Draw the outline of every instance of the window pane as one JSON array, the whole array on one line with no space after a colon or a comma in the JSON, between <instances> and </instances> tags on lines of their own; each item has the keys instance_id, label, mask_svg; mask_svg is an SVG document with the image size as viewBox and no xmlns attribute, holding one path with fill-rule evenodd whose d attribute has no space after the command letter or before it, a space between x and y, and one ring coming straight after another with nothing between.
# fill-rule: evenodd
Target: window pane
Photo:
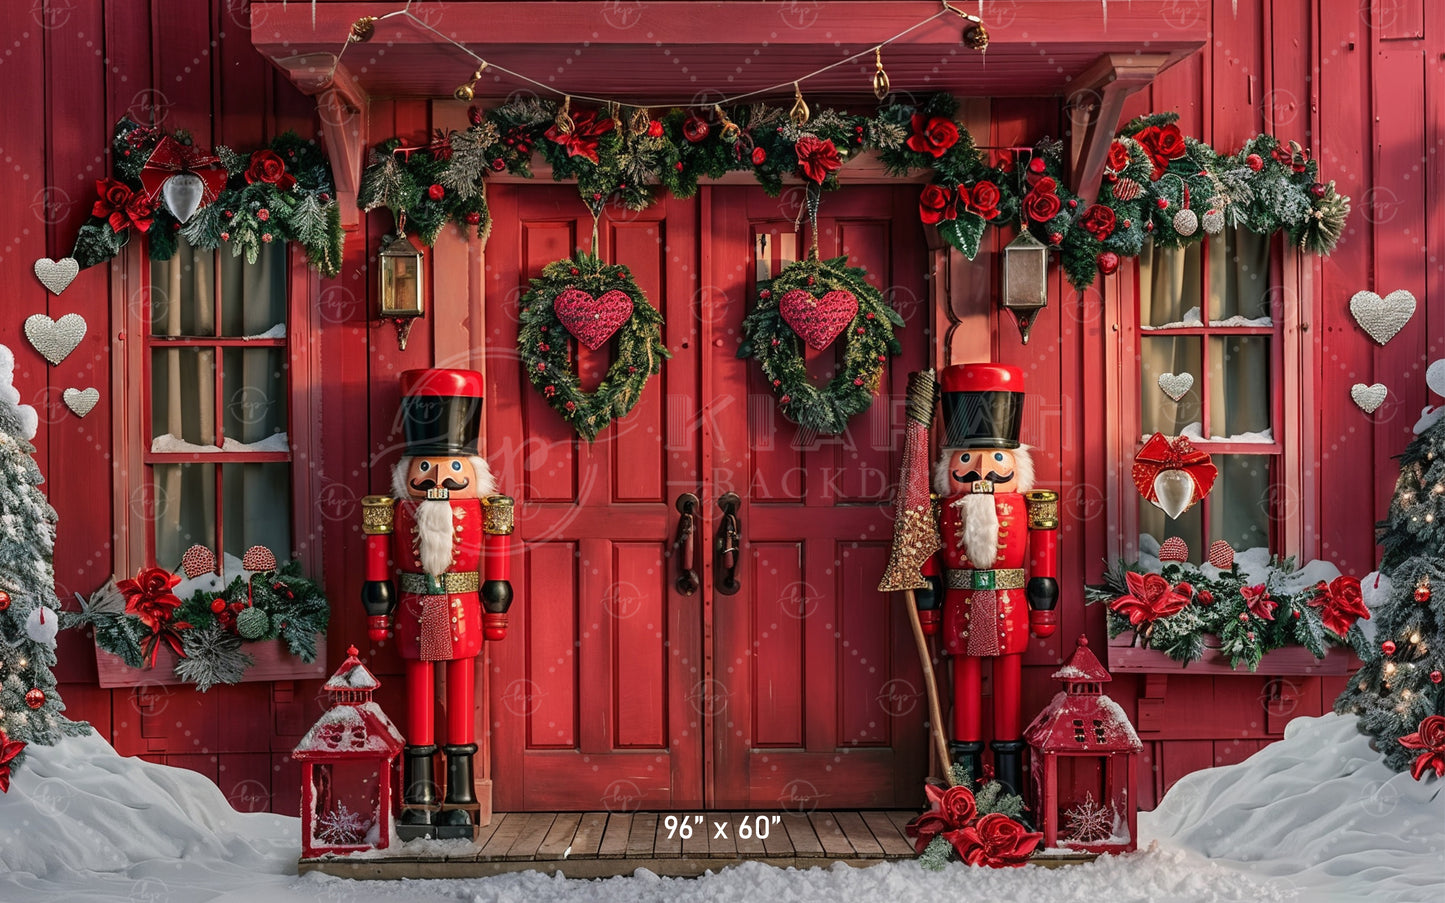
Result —
<instances>
[{"instance_id":1,"label":"window pane","mask_svg":"<svg viewBox=\"0 0 1445 903\"><path fill-rule=\"evenodd\" d=\"M1151 243L1146 244L1139 259L1139 322L1143 328L1172 326L1201 325L1201 246L1197 243L1184 248L1155 246Z\"/></svg>"},{"instance_id":2,"label":"window pane","mask_svg":"<svg viewBox=\"0 0 1445 903\"><path fill-rule=\"evenodd\" d=\"M188 463L184 464L158 464L153 466L153 516L156 565L178 570L183 552L195 543L215 549L215 466L208 463Z\"/></svg>"},{"instance_id":3,"label":"window pane","mask_svg":"<svg viewBox=\"0 0 1445 903\"><path fill-rule=\"evenodd\" d=\"M1207 501L1210 506L1210 543L1221 538L1237 550L1270 546L1272 516L1277 500L1271 489L1271 474L1274 457L1264 455L1213 455L1212 459L1218 469L1218 478Z\"/></svg>"},{"instance_id":4,"label":"window pane","mask_svg":"<svg viewBox=\"0 0 1445 903\"><path fill-rule=\"evenodd\" d=\"M215 446L215 356L211 348L151 348L152 411L152 439L169 436L181 442L207 446ZM161 447L175 444L168 439L159 446L153 445L153 451L180 451L180 447Z\"/></svg>"},{"instance_id":5,"label":"window pane","mask_svg":"<svg viewBox=\"0 0 1445 903\"><path fill-rule=\"evenodd\" d=\"M224 430L228 450L245 451L249 449L231 447L234 443L253 444L287 431L287 371L285 350L280 348L242 348L228 347L223 350L225 415ZM257 450L286 450L284 436Z\"/></svg>"},{"instance_id":6,"label":"window pane","mask_svg":"<svg viewBox=\"0 0 1445 903\"><path fill-rule=\"evenodd\" d=\"M1269 238L1245 231L1229 229L1208 238L1209 282L1210 287L1209 316L1212 325L1235 326L1272 326L1269 285Z\"/></svg>"},{"instance_id":7,"label":"window pane","mask_svg":"<svg viewBox=\"0 0 1445 903\"><path fill-rule=\"evenodd\" d=\"M286 253L281 242L263 246L255 264L247 264L244 258L225 253L218 254L221 272L221 303L222 335L231 337L250 336L284 337L286 322Z\"/></svg>"},{"instance_id":8,"label":"window pane","mask_svg":"<svg viewBox=\"0 0 1445 903\"><path fill-rule=\"evenodd\" d=\"M262 545L273 551L279 562L292 558L290 464L285 462L255 464L227 464L222 467L225 553L239 558L253 545Z\"/></svg>"},{"instance_id":9,"label":"window pane","mask_svg":"<svg viewBox=\"0 0 1445 903\"><path fill-rule=\"evenodd\" d=\"M1203 503L1197 503L1176 519L1170 519L1162 510L1137 494L1139 509L1139 552L1157 556L1158 546L1164 539L1175 536L1183 538L1190 548L1191 558L1196 561L1202 560L1202 553L1206 546L1202 541L1203 531Z\"/></svg>"},{"instance_id":10,"label":"window pane","mask_svg":"<svg viewBox=\"0 0 1445 903\"><path fill-rule=\"evenodd\" d=\"M1270 336L1227 335L1209 338L1209 388L1210 410L1209 437L1215 439L1253 440L1273 441L1271 414L1272 391L1270 365Z\"/></svg>"},{"instance_id":11,"label":"window pane","mask_svg":"<svg viewBox=\"0 0 1445 903\"><path fill-rule=\"evenodd\" d=\"M211 336L215 334L214 277L214 251L195 251L182 239L174 256L168 261L151 262L150 317L152 336Z\"/></svg>"},{"instance_id":12,"label":"window pane","mask_svg":"<svg viewBox=\"0 0 1445 903\"><path fill-rule=\"evenodd\" d=\"M1141 342L1139 369L1141 374L1140 393L1143 437L1158 432L1171 436L1183 433L1187 425L1194 424L1196 434L1201 421L1200 402L1203 385L1200 380L1202 340L1199 336L1150 336L1146 333ZM1178 378L1187 375L1194 378L1194 384L1176 403L1159 384L1159 378L1166 373Z\"/></svg>"}]
</instances>

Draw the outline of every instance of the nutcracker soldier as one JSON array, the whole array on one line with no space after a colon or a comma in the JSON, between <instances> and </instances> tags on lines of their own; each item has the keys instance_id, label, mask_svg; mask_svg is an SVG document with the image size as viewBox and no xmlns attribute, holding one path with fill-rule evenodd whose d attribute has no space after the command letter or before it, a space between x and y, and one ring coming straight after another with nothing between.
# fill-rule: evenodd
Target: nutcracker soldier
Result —
<instances>
[{"instance_id":1,"label":"nutcracker soldier","mask_svg":"<svg viewBox=\"0 0 1445 903\"><path fill-rule=\"evenodd\" d=\"M943 650L953 658L954 708L949 757L965 765L975 780L981 776L983 741L981 682L983 659L992 659L993 695L992 749L996 776L1015 793L1022 793L1023 726L1021 704L1022 657L1030 633L1043 638L1055 631L1057 493L1033 490L1034 470L1029 449L1018 442L1024 399L1022 370L1010 365L976 363L948 367L941 371L942 409L946 434L933 477L938 498L942 549L922 567L931 589L917 595L925 633L940 633Z\"/></svg>"},{"instance_id":2,"label":"nutcracker soldier","mask_svg":"<svg viewBox=\"0 0 1445 903\"><path fill-rule=\"evenodd\" d=\"M368 549L363 597L371 640L378 643L392 632L405 665L407 703L401 813L396 832L403 839L426 836L473 837L475 726L475 665L484 640L503 640L512 593L509 581L509 546L513 523L513 499L497 494L489 467L477 451L483 391L482 374L467 369L408 370L401 375L401 409L406 451L393 470L393 496L367 496L363 501L363 526ZM434 684L437 665L445 665L445 714L446 796L439 804L432 767L437 747ZM394 584L389 559L398 570Z\"/></svg>"}]
</instances>

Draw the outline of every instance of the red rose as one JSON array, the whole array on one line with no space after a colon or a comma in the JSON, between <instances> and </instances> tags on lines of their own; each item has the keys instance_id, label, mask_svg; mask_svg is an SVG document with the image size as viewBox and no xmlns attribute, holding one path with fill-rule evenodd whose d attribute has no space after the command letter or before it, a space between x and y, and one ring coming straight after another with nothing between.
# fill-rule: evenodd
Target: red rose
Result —
<instances>
[{"instance_id":1,"label":"red rose","mask_svg":"<svg viewBox=\"0 0 1445 903\"><path fill-rule=\"evenodd\" d=\"M1399 742L1404 748L1423 750L1412 765L1411 774L1418 781L1427 769L1433 770L1437 777L1445 776L1445 716L1437 715L1429 715L1421 721L1416 732L1400 737Z\"/></svg>"},{"instance_id":2,"label":"red rose","mask_svg":"<svg viewBox=\"0 0 1445 903\"><path fill-rule=\"evenodd\" d=\"M1268 591L1264 584L1257 584L1252 586L1241 587L1241 592L1249 612L1264 620L1274 620L1274 612L1279 604L1269 596Z\"/></svg>"},{"instance_id":3,"label":"red rose","mask_svg":"<svg viewBox=\"0 0 1445 903\"><path fill-rule=\"evenodd\" d=\"M1183 157L1187 149L1181 132L1176 124L1171 123L1165 126L1152 126L1143 130L1135 136L1135 140L1139 143L1153 164L1151 180L1157 181L1167 169L1170 161Z\"/></svg>"},{"instance_id":4,"label":"red rose","mask_svg":"<svg viewBox=\"0 0 1445 903\"><path fill-rule=\"evenodd\" d=\"M647 129L647 136L653 138L659 138L663 136L664 130L662 122L657 120L650 120Z\"/></svg>"},{"instance_id":5,"label":"red rose","mask_svg":"<svg viewBox=\"0 0 1445 903\"><path fill-rule=\"evenodd\" d=\"M1258 154L1248 154L1245 160L1248 167L1253 171L1257 172L1262 170L1264 165L1262 158Z\"/></svg>"},{"instance_id":6,"label":"red rose","mask_svg":"<svg viewBox=\"0 0 1445 903\"><path fill-rule=\"evenodd\" d=\"M285 163L277 154L269 150L258 150L252 154L245 175L248 184L262 182L274 185L281 190L288 190L296 183L295 177L286 172Z\"/></svg>"},{"instance_id":7,"label":"red rose","mask_svg":"<svg viewBox=\"0 0 1445 903\"><path fill-rule=\"evenodd\" d=\"M1042 841L1043 833L1029 832L1020 822L1000 813L992 813L982 817L971 826L960 831L958 839L953 841L964 861L971 865L984 865L990 867L1018 867L1024 865L1032 853Z\"/></svg>"},{"instance_id":8,"label":"red rose","mask_svg":"<svg viewBox=\"0 0 1445 903\"><path fill-rule=\"evenodd\" d=\"M966 209L977 214L986 220L991 220L997 217L999 212L997 208L1001 198L1001 192L993 182L985 180L977 181L969 190L967 197L962 197ZM960 196L964 194L965 188L960 185Z\"/></svg>"},{"instance_id":9,"label":"red rose","mask_svg":"<svg viewBox=\"0 0 1445 903\"><path fill-rule=\"evenodd\" d=\"M919 213L921 221L926 224L935 224L943 220L952 220L956 218L957 195L943 186L930 184L923 189L919 203Z\"/></svg>"},{"instance_id":10,"label":"red rose","mask_svg":"<svg viewBox=\"0 0 1445 903\"><path fill-rule=\"evenodd\" d=\"M152 225L156 205L142 193L138 192L132 194L125 206L125 213L130 222L141 232L148 231Z\"/></svg>"},{"instance_id":11,"label":"red rose","mask_svg":"<svg viewBox=\"0 0 1445 903\"><path fill-rule=\"evenodd\" d=\"M1097 240L1101 242L1107 239L1115 230L1116 216L1113 210L1107 206L1095 203L1086 210L1081 220L1081 225Z\"/></svg>"},{"instance_id":12,"label":"red rose","mask_svg":"<svg viewBox=\"0 0 1445 903\"><path fill-rule=\"evenodd\" d=\"M1110 609L1128 617L1131 625L1136 626L1176 614L1188 604L1188 598L1180 593L1163 576L1156 574L1142 574L1130 571L1125 576L1129 594L1116 598L1108 604Z\"/></svg>"},{"instance_id":13,"label":"red rose","mask_svg":"<svg viewBox=\"0 0 1445 903\"><path fill-rule=\"evenodd\" d=\"M92 207L92 216L106 219L114 232L118 233L129 227L130 222L124 211L132 196L132 190L124 183L115 179L108 178L103 180L97 180L95 184L99 197Z\"/></svg>"},{"instance_id":14,"label":"red rose","mask_svg":"<svg viewBox=\"0 0 1445 903\"><path fill-rule=\"evenodd\" d=\"M1326 627L1341 637L1345 636L1357 619L1370 619L1370 614L1363 602L1360 581L1352 576L1341 576L1327 584L1321 583L1317 585L1317 596L1309 603L1311 607L1322 608L1321 619Z\"/></svg>"},{"instance_id":15,"label":"red rose","mask_svg":"<svg viewBox=\"0 0 1445 903\"><path fill-rule=\"evenodd\" d=\"M435 201L441 201L445 195L445 187L439 184L432 184L428 189L428 197Z\"/></svg>"},{"instance_id":16,"label":"red rose","mask_svg":"<svg viewBox=\"0 0 1445 903\"><path fill-rule=\"evenodd\" d=\"M564 135L554 123L544 133L546 138L564 147L569 157L581 157L595 164L599 163L598 149L601 137L614 129L616 124L612 118L599 118L596 111L578 112L573 119L573 129Z\"/></svg>"},{"instance_id":17,"label":"red rose","mask_svg":"<svg viewBox=\"0 0 1445 903\"><path fill-rule=\"evenodd\" d=\"M1207 606L1213 604L1214 598L1211 592L1207 591L1199 591L1194 599L1201 605Z\"/></svg>"},{"instance_id":18,"label":"red rose","mask_svg":"<svg viewBox=\"0 0 1445 903\"><path fill-rule=\"evenodd\" d=\"M910 149L919 153L928 154L935 158L941 157L946 151L957 143L959 136L958 127L950 120L942 116L926 117L922 114L914 114L911 120L912 134L907 141L907 145Z\"/></svg>"},{"instance_id":19,"label":"red rose","mask_svg":"<svg viewBox=\"0 0 1445 903\"><path fill-rule=\"evenodd\" d=\"M829 174L841 168L842 163L836 148L831 140L821 139L811 135L804 135L796 142L795 149L799 164L804 176L815 183L822 183Z\"/></svg>"},{"instance_id":20,"label":"red rose","mask_svg":"<svg viewBox=\"0 0 1445 903\"><path fill-rule=\"evenodd\" d=\"M1057 187L1057 182L1053 177L1045 176L1034 181L1032 187L1032 191L1051 195L1056 193Z\"/></svg>"},{"instance_id":21,"label":"red rose","mask_svg":"<svg viewBox=\"0 0 1445 903\"><path fill-rule=\"evenodd\" d=\"M1114 173L1122 172L1130 163L1130 153L1127 145L1120 141L1113 141L1109 148L1106 167Z\"/></svg>"},{"instance_id":22,"label":"red rose","mask_svg":"<svg viewBox=\"0 0 1445 903\"><path fill-rule=\"evenodd\" d=\"M1061 204L1059 197L1051 192L1042 192L1036 189L1027 194L1023 202L1023 208L1026 215L1031 219L1037 222L1046 222L1058 214ZM1042 180L1052 182L1051 179Z\"/></svg>"},{"instance_id":23,"label":"red rose","mask_svg":"<svg viewBox=\"0 0 1445 903\"><path fill-rule=\"evenodd\" d=\"M941 815L953 826L960 827L965 825L973 819L976 814L976 803L974 795L969 789L963 786L953 786L944 791L937 804Z\"/></svg>"}]
</instances>

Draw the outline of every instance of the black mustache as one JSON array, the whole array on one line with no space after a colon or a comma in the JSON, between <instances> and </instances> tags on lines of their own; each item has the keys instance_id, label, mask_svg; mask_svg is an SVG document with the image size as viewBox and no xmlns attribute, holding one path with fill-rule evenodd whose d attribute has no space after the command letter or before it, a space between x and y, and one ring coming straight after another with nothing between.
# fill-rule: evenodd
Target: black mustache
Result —
<instances>
[{"instance_id":1,"label":"black mustache","mask_svg":"<svg viewBox=\"0 0 1445 903\"><path fill-rule=\"evenodd\" d=\"M952 472L953 479L962 484L967 484L987 479L991 483L1002 483L1011 480L1014 476L1013 470L1003 475L996 471L991 471L985 476L981 476L979 470L970 470L961 475L956 471Z\"/></svg>"},{"instance_id":2,"label":"black mustache","mask_svg":"<svg viewBox=\"0 0 1445 903\"><path fill-rule=\"evenodd\" d=\"M441 480L441 485L450 491L456 491L464 489L469 486L469 481L457 481L448 477ZM438 484L437 481L430 479L424 479L416 481L411 481L409 485L414 489L420 491L427 491L436 488Z\"/></svg>"}]
</instances>

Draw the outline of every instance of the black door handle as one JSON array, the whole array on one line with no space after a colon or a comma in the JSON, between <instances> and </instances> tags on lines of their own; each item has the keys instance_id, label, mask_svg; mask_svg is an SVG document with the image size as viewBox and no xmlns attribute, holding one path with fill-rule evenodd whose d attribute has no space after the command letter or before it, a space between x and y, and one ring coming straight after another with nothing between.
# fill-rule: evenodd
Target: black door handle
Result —
<instances>
[{"instance_id":1,"label":"black door handle","mask_svg":"<svg viewBox=\"0 0 1445 903\"><path fill-rule=\"evenodd\" d=\"M677 536L675 543L678 566L678 575L676 579L676 588L683 595L693 595L700 587L700 578L695 567L696 559L695 543L696 517L699 500L697 495L689 492L679 496L676 501L676 507L680 514Z\"/></svg>"},{"instance_id":2,"label":"black door handle","mask_svg":"<svg viewBox=\"0 0 1445 903\"><path fill-rule=\"evenodd\" d=\"M741 500L736 493L729 492L719 498L718 504L723 513L715 549L715 589L726 596L735 594L742 588L738 576L742 538L741 524L738 512Z\"/></svg>"}]
</instances>

